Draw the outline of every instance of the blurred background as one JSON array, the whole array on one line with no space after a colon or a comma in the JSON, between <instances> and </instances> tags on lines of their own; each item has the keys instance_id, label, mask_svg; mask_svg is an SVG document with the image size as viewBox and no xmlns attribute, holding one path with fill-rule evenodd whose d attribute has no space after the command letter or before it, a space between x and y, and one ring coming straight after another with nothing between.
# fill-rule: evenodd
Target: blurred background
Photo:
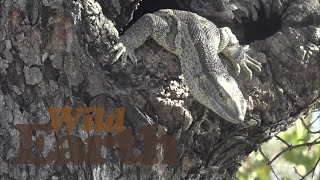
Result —
<instances>
[{"instance_id":1,"label":"blurred background","mask_svg":"<svg viewBox=\"0 0 320 180\"><path fill-rule=\"evenodd\" d=\"M280 133L269 141L261 146L261 148L256 152L251 153L247 159L243 163L237 174L238 180L279 180L277 179L292 180L302 179L309 180L320 180L320 107L320 103L318 103L313 107L312 107L307 115L297 120L293 126L286 131Z\"/></svg>"}]
</instances>

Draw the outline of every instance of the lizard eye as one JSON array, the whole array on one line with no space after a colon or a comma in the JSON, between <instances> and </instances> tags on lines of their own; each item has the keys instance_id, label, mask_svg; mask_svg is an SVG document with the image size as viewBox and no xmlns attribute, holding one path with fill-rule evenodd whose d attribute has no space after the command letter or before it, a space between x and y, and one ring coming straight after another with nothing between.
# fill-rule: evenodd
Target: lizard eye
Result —
<instances>
[{"instance_id":1,"label":"lizard eye","mask_svg":"<svg viewBox=\"0 0 320 180\"><path fill-rule=\"evenodd\" d=\"M220 98L224 98L225 96L224 92L219 91L218 94Z\"/></svg>"}]
</instances>

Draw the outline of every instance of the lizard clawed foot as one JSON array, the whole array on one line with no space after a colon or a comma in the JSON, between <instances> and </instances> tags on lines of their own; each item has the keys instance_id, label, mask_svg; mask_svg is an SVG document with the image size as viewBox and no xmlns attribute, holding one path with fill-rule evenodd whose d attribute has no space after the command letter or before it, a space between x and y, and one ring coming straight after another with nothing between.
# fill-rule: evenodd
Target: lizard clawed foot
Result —
<instances>
[{"instance_id":1,"label":"lizard clawed foot","mask_svg":"<svg viewBox=\"0 0 320 180\"><path fill-rule=\"evenodd\" d=\"M232 61L234 66L236 70L236 74L239 75L241 69L243 69L248 77L248 79L251 79L252 77L252 73L251 69L256 70L254 71L261 72L262 64L256 60L252 58L246 53L249 49L249 46L247 45L243 47L238 47L240 48L237 56L234 61Z\"/></svg>"},{"instance_id":2,"label":"lizard clawed foot","mask_svg":"<svg viewBox=\"0 0 320 180\"><path fill-rule=\"evenodd\" d=\"M112 60L111 64L113 64L119 60L121 56L121 67L123 68L127 63L128 56L131 59L132 63L137 64L137 59L135 55L134 54L133 50L131 50L124 46L123 43L119 42L120 43L115 44L112 49L111 49L109 53L117 52Z\"/></svg>"}]
</instances>

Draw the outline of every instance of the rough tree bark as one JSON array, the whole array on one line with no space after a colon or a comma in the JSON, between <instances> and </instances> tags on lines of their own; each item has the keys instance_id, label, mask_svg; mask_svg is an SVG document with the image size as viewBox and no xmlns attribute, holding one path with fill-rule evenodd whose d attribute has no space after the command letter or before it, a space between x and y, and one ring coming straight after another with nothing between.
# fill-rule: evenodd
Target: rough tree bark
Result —
<instances>
[{"instance_id":1,"label":"rough tree bark","mask_svg":"<svg viewBox=\"0 0 320 180\"><path fill-rule=\"evenodd\" d=\"M281 15L281 27L277 32L263 40L252 42L250 54L263 64L263 70L250 81L246 81L242 73L236 79L249 104L246 120L255 120L257 124L249 127L228 123L195 101L184 85L178 59L151 40L136 51L139 61L137 65L130 64L121 70L119 63L102 65L104 61L109 61L108 51L117 39L118 31L130 21L132 13L136 8L138 1L112 0L101 1L89 0L0 0L0 166L0 179L92 179L97 178L120 179L177 179L181 178L192 179L228 179L235 178L235 174L242 161L253 151L277 133L286 129L320 97L320 68L319 51L320 45L319 2L315 0L261 1L265 11ZM115 147L113 152L104 150L103 156L107 159L104 164L94 165L86 164L78 165L70 164L61 166L56 164L46 165L19 165L15 163L19 154L19 133L14 125L21 124L50 124L47 107L78 107L105 107L107 114L113 112L116 107L124 107L126 111L125 126L133 129L138 133L138 129L150 124L158 124L158 134L169 134L175 137L177 144L177 165L167 165L161 162L151 166L140 164L129 165L119 162L119 150ZM252 8L256 2L242 4L238 1L239 10L235 14L238 18L250 14L257 19ZM46 155L54 145L57 137L65 135L66 130L47 136L42 154ZM84 133L81 124L72 134L80 136L83 140L94 133ZM158 156L160 160L163 156L162 149L158 147ZM38 131L31 134L35 139L42 133ZM225 61L232 75L234 69ZM241 25L232 27L241 29ZM142 148L141 143L137 148Z\"/></svg>"}]
</instances>

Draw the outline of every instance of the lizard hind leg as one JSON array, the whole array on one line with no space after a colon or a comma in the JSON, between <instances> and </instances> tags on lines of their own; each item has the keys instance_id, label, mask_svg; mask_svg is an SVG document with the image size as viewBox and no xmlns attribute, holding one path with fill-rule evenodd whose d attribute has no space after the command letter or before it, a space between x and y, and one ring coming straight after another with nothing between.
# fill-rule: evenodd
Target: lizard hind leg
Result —
<instances>
[{"instance_id":1,"label":"lizard hind leg","mask_svg":"<svg viewBox=\"0 0 320 180\"><path fill-rule=\"evenodd\" d=\"M122 55L122 68L126 64L128 56L134 64L138 61L134 54L134 50L139 47L150 37L156 41L159 45L163 47L167 50L175 54L176 54L176 46L175 39L178 32L177 28L174 29L175 26L169 26L169 21L174 25L180 22L173 14L171 10L163 10L153 14L146 14L143 16L124 33L119 39L119 43L115 45L112 49L112 51L118 51L112 61L114 63L118 61Z\"/></svg>"},{"instance_id":2,"label":"lizard hind leg","mask_svg":"<svg viewBox=\"0 0 320 180\"><path fill-rule=\"evenodd\" d=\"M116 52L116 53L112 61L112 64L118 61L121 57L122 61L121 66L124 67L127 62L127 60L128 56L135 65L137 63L137 59L134 53L134 50L141 46L151 35L153 31L153 23L152 17L155 15L151 14L147 14L143 16L124 33L125 34L119 37L118 43L114 45L114 46L109 53Z\"/></svg>"}]
</instances>

